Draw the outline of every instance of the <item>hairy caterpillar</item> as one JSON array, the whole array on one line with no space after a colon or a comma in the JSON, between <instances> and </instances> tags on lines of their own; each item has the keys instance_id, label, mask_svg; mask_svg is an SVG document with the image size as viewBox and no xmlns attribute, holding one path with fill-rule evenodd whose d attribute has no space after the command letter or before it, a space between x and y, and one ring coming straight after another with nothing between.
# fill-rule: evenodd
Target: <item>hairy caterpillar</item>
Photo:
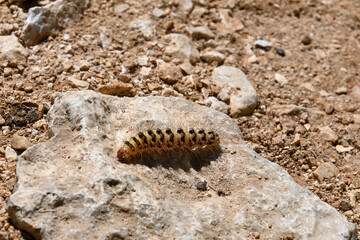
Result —
<instances>
[{"instance_id":1,"label":"hairy caterpillar","mask_svg":"<svg viewBox=\"0 0 360 240\"><path fill-rule=\"evenodd\" d=\"M131 158L143 153L156 152L172 152L180 150L180 151L184 150L190 152L197 151L205 149L209 149L213 151L213 149L219 150L220 139L217 133L213 131L207 131L203 129L193 129L193 128L185 130L181 128L175 130L169 128L165 129L160 129L143 131L132 137L127 141L125 141L123 146L117 151L117 155L120 161L125 162L129 162Z\"/></svg>"}]
</instances>

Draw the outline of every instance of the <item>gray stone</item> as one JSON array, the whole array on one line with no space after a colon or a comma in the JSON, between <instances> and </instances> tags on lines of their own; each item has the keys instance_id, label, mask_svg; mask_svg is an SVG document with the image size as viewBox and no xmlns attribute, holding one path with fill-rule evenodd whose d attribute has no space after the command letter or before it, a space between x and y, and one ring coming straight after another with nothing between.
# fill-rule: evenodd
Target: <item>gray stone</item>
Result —
<instances>
[{"instance_id":1,"label":"gray stone","mask_svg":"<svg viewBox=\"0 0 360 240\"><path fill-rule=\"evenodd\" d=\"M17 154L15 150L8 146L5 149L5 158L9 161L15 161L17 158Z\"/></svg>"},{"instance_id":2,"label":"gray stone","mask_svg":"<svg viewBox=\"0 0 360 240\"><path fill-rule=\"evenodd\" d=\"M272 47L272 43L268 41L260 39L255 41L255 46L259 48L263 49L267 51L271 49Z\"/></svg>"},{"instance_id":3,"label":"gray stone","mask_svg":"<svg viewBox=\"0 0 360 240\"><path fill-rule=\"evenodd\" d=\"M314 176L320 181L324 181L322 180L327 179L335 177L339 172L338 168L333 164L329 162L328 162L321 164L314 172Z\"/></svg>"},{"instance_id":4,"label":"gray stone","mask_svg":"<svg viewBox=\"0 0 360 240\"><path fill-rule=\"evenodd\" d=\"M9 35L11 36L0 36L0 66L5 67L9 66L12 67L16 67L19 65L26 66L27 59L29 55L28 51L19 43L17 37L13 35Z\"/></svg>"},{"instance_id":5,"label":"gray stone","mask_svg":"<svg viewBox=\"0 0 360 240\"><path fill-rule=\"evenodd\" d=\"M58 34L59 31L67 26L71 25L80 19L84 10L89 7L89 0L58 0L43 7L36 7L30 8L29 12L21 37L24 41L27 46L34 45L36 44L48 36Z\"/></svg>"},{"instance_id":6,"label":"gray stone","mask_svg":"<svg viewBox=\"0 0 360 240\"><path fill-rule=\"evenodd\" d=\"M226 58L227 57L223 54L219 52L215 51L208 51L201 54L201 58L208 63L217 62L220 64L223 64Z\"/></svg>"},{"instance_id":7,"label":"gray stone","mask_svg":"<svg viewBox=\"0 0 360 240\"><path fill-rule=\"evenodd\" d=\"M257 104L257 94L255 90L251 84L247 79L246 75L240 70L236 68L232 67L225 66L221 66L214 69L212 79L215 84L221 88L226 87L232 89L232 93L230 97L230 112L231 116L236 117L247 115L251 114L255 108Z\"/></svg>"},{"instance_id":8,"label":"gray stone","mask_svg":"<svg viewBox=\"0 0 360 240\"><path fill-rule=\"evenodd\" d=\"M187 30L190 34L193 39L204 39L209 40L207 39L212 39L216 36L214 34L208 27L204 26L200 26L198 27L189 27Z\"/></svg>"},{"instance_id":9,"label":"gray stone","mask_svg":"<svg viewBox=\"0 0 360 240\"><path fill-rule=\"evenodd\" d=\"M170 239L212 239L222 236L228 239L247 239L255 232L259 233L262 239L282 239L290 234L299 239L318 240L356 240L356 227L332 207L322 201L310 191L297 184L284 169L258 155L242 140L241 133L236 122L226 115L214 110L180 98L169 97L121 98L100 94L90 91L60 93L48 114L51 139L33 146L19 156L17 168L17 184L14 192L8 200L7 209L12 222L19 228L28 232L37 239ZM219 134L223 153L214 159L211 152L206 153L212 161L201 161L190 170L175 164L175 159L183 159L185 164L189 159L187 154L174 155L161 158L170 165L161 166L160 157L150 157L137 164L128 164L120 162L116 156L117 149L128 139L140 131L158 126L164 127L202 127L208 129L215 129ZM197 188L199 181L207 181L209 187L205 195Z\"/></svg>"},{"instance_id":10,"label":"gray stone","mask_svg":"<svg viewBox=\"0 0 360 240\"><path fill-rule=\"evenodd\" d=\"M127 4L117 4L116 6L115 4L114 11L115 13L120 15L121 14L127 10L128 8L129 10L129 5Z\"/></svg>"},{"instance_id":11,"label":"gray stone","mask_svg":"<svg viewBox=\"0 0 360 240\"><path fill-rule=\"evenodd\" d=\"M165 47L165 53L173 57L174 58L182 59L183 60L187 59L188 60L193 64L199 61L200 59L199 53L198 51L193 45L190 39L184 35L180 34L169 34L165 36L165 41L168 42L168 46Z\"/></svg>"}]
</instances>

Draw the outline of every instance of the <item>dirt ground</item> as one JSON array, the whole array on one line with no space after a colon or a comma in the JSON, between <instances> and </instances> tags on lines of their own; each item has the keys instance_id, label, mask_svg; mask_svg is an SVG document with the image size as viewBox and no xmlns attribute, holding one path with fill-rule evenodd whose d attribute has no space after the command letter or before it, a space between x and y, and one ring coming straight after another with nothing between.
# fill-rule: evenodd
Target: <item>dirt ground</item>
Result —
<instances>
[{"instance_id":1,"label":"dirt ground","mask_svg":"<svg viewBox=\"0 0 360 240\"><path fill-rule=\"evenodd\" d=\"M129 82L134 86L136 96L165 95L181 95L190 100L204 104L204 89L208 90L210 95L217 97L219 91L210 84L213 69L217 66L216 62L210 64L202 61L195 64L191 74L197 84L189 84L185 81L179 81L174 84L164 83L156 74L157 60L172 61L170 57L164 53L165 42L163 36L169 33L188 34L186 28L193 26L208 26L215 34L214 40L192 39L193 43L200 53L207 48L214 48L227 56L224 65L237 67L244 72L258 93L258 105L253 114L236 119L245 139L259 154L280 165L301 185L309 189L344 215L360 229L360 174L359 170L360 152L360 78L359 73L360 53L360 2L352 0L252 0L194 1L194 8L188 16L182 16L178 1L109 1L93 0L80 22L62 30L59 35L48 38L36 46L31 47L27 65L22 68L0 67L0 113L3 119L0 137L0 239L23 239L27 237L12 225L5 210L5 204L13 189L16 179L16 161L5 160L5 151L15 133L26 137L33 145L47 140L47 113L57 93L76 90L84 88L68 81L70 77L89 82L87 89L95 90L108 83ZM14 34L19 37L29 7L40 3L12 3L0 0L0 35ZM244 25L242 29L228 33L221 32L221 20L216 13L222 9L229 9L232 17ZM154 25L155 33L150 39L146 39L138 28L132 27L133 22L147 14ZM259 61L249 61L248 45L258 39L264 39L272 43L273 47L267 51L254 47L253 51ZM336 176L319 180L316 170L325 163L333 163L336 167ZM146 66L151 68L151 74L143 80L139 75L141 67L138 62L138 56L148 55L149 61ZM100 31L114 40L107 50L101 45ZM130 7L119 15L114 12L114 5L127 3ZM155 6L168 12L165 16L156 17L151 14ZM287 83L281 84L275 80L275 72L287 78ZM336 138L329 139L323 130L326 126L330 127ZM126 74L122 74L122 65L132 70ZM182 62L174 61L177 66Z\"/></svg>"}]
</instances>

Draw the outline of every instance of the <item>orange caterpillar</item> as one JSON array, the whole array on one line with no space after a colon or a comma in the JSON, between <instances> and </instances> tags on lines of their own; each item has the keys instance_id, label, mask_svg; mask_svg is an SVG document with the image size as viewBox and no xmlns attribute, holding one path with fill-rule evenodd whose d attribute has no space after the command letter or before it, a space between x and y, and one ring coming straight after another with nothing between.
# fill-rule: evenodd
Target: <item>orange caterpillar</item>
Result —
<instances>
[{"instance_id":1,"label":"orange caterpillar","mask_svg":"<svg viewBox=\"0 0 360 240\"><path fill-rule=\"evenodd\" d=\"M124 145L118 150L117 155L120 161L128 160L132 157L145 152L154 151L161 151L184 150L193 150L206 148L213 147L218 148L220 143L219 135L212 131L207 131L203 129L192 129L184 130L181 128L174 130L169 128L165 129L148 130L143 132L139 132L136 136L130 138L129 141L125 141Z\"/></svg>"}]
</instances>

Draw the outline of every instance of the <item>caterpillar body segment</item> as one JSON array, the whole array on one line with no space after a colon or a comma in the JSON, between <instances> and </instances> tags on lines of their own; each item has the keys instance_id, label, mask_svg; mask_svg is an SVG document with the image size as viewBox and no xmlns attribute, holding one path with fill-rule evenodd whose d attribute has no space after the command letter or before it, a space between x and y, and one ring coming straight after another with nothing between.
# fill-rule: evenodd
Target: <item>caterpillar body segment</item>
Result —
<instances>
[{"instance_id":1,"label":"caterpillar body segment","mask_svg":"<svg viewBox=\"0 0 360 240\"><path fill-rule=\"evenodd\" d=\"M193 129L193 128L185 130L181 128L177 129L172 129L168 128L166 129L162 129L150 130L139 132L136 136L132 137L127 141L125 141L123 146L118 150L117 154L118 158L122 161L127 161L139 154L153 152L167 152L181 150L189 150L189 151L214 147L219 147L220 139L218 135L213 131L207 131L203 129Z\"/></svg>"}]
</instances>

